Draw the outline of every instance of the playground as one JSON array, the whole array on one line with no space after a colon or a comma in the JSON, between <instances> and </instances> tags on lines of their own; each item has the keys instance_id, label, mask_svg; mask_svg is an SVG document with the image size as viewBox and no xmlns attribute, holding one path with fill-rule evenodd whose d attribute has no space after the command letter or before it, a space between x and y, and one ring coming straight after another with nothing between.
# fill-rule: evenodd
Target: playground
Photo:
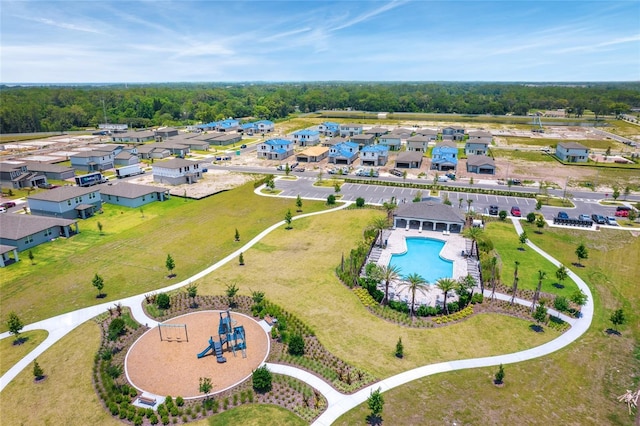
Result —
<instances>
[{"instance_id":1,"label":"playground","mask_svg":"<svg viewBox=\"0 0 640 426\"><path fill-rule=\"evenodd\" d=\"M213 388L210 394L220 392L246 379L267 357L269 350L269 339L264 329L253 319L237 312L219 311L202 311L177 317L165 322L164 326L151 328L131 347L125 361L125 372L131 383L140 390L150 394L179 396L191 398L204 396L199 390L199 377L211 377Z\"/></svg>"}]
</instances>

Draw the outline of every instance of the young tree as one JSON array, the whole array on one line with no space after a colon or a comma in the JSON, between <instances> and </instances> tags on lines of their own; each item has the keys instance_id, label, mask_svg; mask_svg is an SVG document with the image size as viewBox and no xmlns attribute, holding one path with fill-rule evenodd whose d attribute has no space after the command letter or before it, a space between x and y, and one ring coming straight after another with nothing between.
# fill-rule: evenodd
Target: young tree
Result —
<instances>
[{"instance_id":1,"label":"young tree","mask_svg":"<svg viewBox=\"0 0 640 426\"><path fill-rule=\"evenodd\" d=\"M30 251L29 249L28 253L28 257L31 263L31 265L34 265L34 259L35 257L31 249Z\"/></svg>"},{"instance_id":2,"label":"young tree","mask_svg":"<svg viewBox=\"0 0 640 426\"><path fill-rule=\"evenodd\" d=\"M291 171L291 169L288 163L286 163L285 168L285 175L288 176L290 175Z\"/></svg>"},{"instance_id":3,"label":"young tree","mask_svg":"<svg viewBox=\"0 0 640 426\"><path fill-rule=\"evenodd\" d=\"M103 297L102 290L104 287L104 282L103 278L96 273L93 279L92 280L92 284L98 291L98 296L96 297L100 298Z\"/></svg>"},{"instance_id":4,"label":"young tree","mask_svg":"<svg viewBox=\"0 0 640 426\"><path fill-rule=\"evenodd\" d=\"M529 212L526 217L526 221L529 223L534 223L534 222L536 219L536 214L533 212Z\"/></svg>"},{"instance_id":5,"label":"young tree","mask_svg":"<svg viewBox=\"0 0 640 426\"><path fill-rule=\"evenodd\" d=\"M494 380L494 384L498 385L502 384L504 379L505 375L504 369L502 363L501 365L500 363L499 368L495 375Z\"/></svg>"},{"instance_id":6,"label":"young tree","mask_svg":"<svg viewBox=\"0 0 640 426\"><path fill-rule=\"evenodd\" d=\"M336 199L335 195L331 194L327 197L327 204L330 205L334 205L336 203Z\"/></svg>"},{"instance_id":7,"label":"young tree","mask_svg":"<svg viewBox=\"0 0 640 426\"><path fill-rule=\"evenodd\" d=\"M211 378L207 377L200 377L199 380L199 391L204 394L205 394L205 400L208 399L208 396L213 387L212 383Z\"/></svg>"},{"instance_id":8,"label":"young tree","mask_svg":"<svg viewBox=\"0 0 640 426\"><path fill-rule=\"evenodd\" d=\"M498 215L500 220L503 221L507 219L508 214L506 210L501 210Z\"/></svg>"},{"instance_id":9,"label":"young tree","mask_svg":"<svg viewBox=\"0 0 640 426\"><path fill-rule=\"evenodd\" d=\"M401 338L402 337L400 337L397 342L395 352L395 356L399 358L403 358L403 344Z\"/></svg>"},{"instance_id":10,"label":"young tree","mask_svg":"<svg viewBox=\"0 0 640 426\"><path fill-rule=\"evenodd\" d=\"M547 318L547 311L544 305L544 303L539 303L533 312L532 316L534 319L539 325L545 322Z\"/></svg>"},{"instance_id":11,"label":"young tree","mask_svg":"<svg viewBox=\"0 0 640 426\"><path fill-rule=\"evenodd\" d=\"M582 266L581 263L582 260L588 259L588 250L584 244L585 243L580 243L577 248L576 247L575 253L578 259L578 266Z\"/></svg>"},{"instance_id":12,"label":"young tree","mask_svg":"<svg viewBox=\"0 0 640 426\"><path fill-rule=\"evenodd\" d=\"M264 365L253 371L252 378L252 384L255 391L261 393L269 392L272 388L272 374L268 369L266 365Z\"/></svg>"},{"instance_id":13,"label":"young tree","mask_svg":"<svg viewBox=\"0 0 640 426\"><path fill-rule=\"evenodd\" d=\"M289 230L292 229L292 224L291 226L292 220L292 214L290 210L287 210L286 214L285 212L285 217L284 219L286 223L286 225L285 229Z\"/></svg>"},{"instance_id":14,"label":"young tree","mask_svg":"<svg viewBox=\"0 0 640 426\"><path fill-rule=\"evenodd\" d=\"M570 299L571 301L579 306L583 306L587 303L588 299L588 297L581 289L577 289L571 294Z\"/></svg>"},{"instance_id":15,"label":"young tree","mask_svg":"<svg viewBox=\"0 0 640 426\"><path fill-rule=\"evenodd\" d=\"M300 195L298 195L296 200L296 204L297 212L302 212L302 209L303 203L301 198Z\"/></svg>"},{"instance_id":16,"label":"young tree","mask_svg":"<svg viewBox=\"0 0 640 426\"><path fill-rule=\"evenodd\" d=\"M445 310L445 314L447 315L449 314L448 309L447 299L449 292L454 291L456 287L456 281L451 278L441 278L436 281L436 287L444 293L443 298L443 303Z\"/></svg>"},{"instance_id":17,"label":"young tree","mask_svg":"<svg viewBox=\"0 0 640 426\"><path fill-rule=\"evenodd\" d=\"M457 280L455 290L459 297L460 303L460 308L467 306L471 301L476 283L474 278L469 274L465 275L467 276L461 277ZM491 262L493 262L493 260L498 258L494 257Z\"/></svg>"},{"instance_id":18,"label":"young tree","mask_svg":"<svg viewBox=\"0 0 640 426\"><path fill-rule=\"evenodd\" d=\"M475 178L471 177L470 176L469 185L473 185L474 183L474 179Z\"/></svg>"},{"instance_id":19,"label":"young tree","mask_svg":"<svg viewBox=\"0 0 640 426\"><path fill-rule=\"evenodd\" d=\"M618 187L614 187L613 191L612 196L615 202L619 198L620 194L620 191Z\"/></svg>"},{"instance_id":20,"label":"young tree","mask_svg":"<svg viewBox=\"0 0 640 426\"><path fill-rule=\"evenodd\" d=\"M240 235L238 230L236 227L235 231L235 235L234 238L236 242L239 242L240 240Z\"/></svg>"},{"instance_id":21,"label":"young tree","mask_svg":"<svg viewBox=\"0 0 640 426\"><path fill-rule=\"evenodd\" d=\"M367 403L368 407L371 411L371 417L375 418L379 418L383 410L384 404L384 399L381 393L381 387L376 390L371 392L369 398L368 396Z\"/></svg>"},{"instance_id":22,"label":"young tree","mask_svg":"<svg viewBox=\"0 0 640 426\"><path fill-rule=\"evenodd\" d=\"M624 315L623 309L617 309L611 314L610 319L613 325L615 330L617 331L617 326L621 325L625 323L626 319Z\"/></svg>"},{"instance_id":23,"label":"young tree","mask_svg":"<svg viewBox=\"0 0 640 426\"><path fill-rule=\"evenodd\" d=\"M569 308L569 302L567 298L563 296L556 296L555 300L554 301L554 308L559 312L566 312Z\"/></svg>"},{"instance_id":24,"label":"young tree","mask_svg":"<svg viewBox=\"0 0 640 426\"><path fill-rule=\"evenodd\" d=\"M539 215L536 220L535 223L538 229L539 229L538 233L543 229L546 223L546 222L543 215Z\"/></svg>"},{"instance_id":25,"label":"young tree","mask_svg":"<svg viewBox=\"0 0 640 426\"><path fill-rule=\"evenodd\" d=\"M625 186L624 191L624 195L626 201L627 198L630 194L631 190L629 186L627 186L629 185Z\"/></svg>"},{"instance_id":26,"label":"young tree","mask_svg":"<svg viewBox=\"0 0 640 426\"><path fill-rule=\"evenodd\" d=\"M555 273L555 275L559 282L562 287L564 287L563 283L566 278L568 278L568 274L569 272L567 268L563 265L561 263Z\"/></svg>"},{"instance_id":27,"label":"young tree","mask_svg":"<svg viewBox=\"0 0 640 426\"><path fill-rule=\"evenodd\" d=\"M339 183L335 183L334 185L334 189L335 193L339 193L341 191L341 187Z\"/></svg>"},{"instance_id":28,"label":"young tree","mask_svg":"<svg viewBox=\"0 0 640 426\"><path fill-rule=\"evenodd\" d=\"M235 297L237 294L239 290L235 283L231 283L233 284L227 284L226 289L226 295L228 299L228 303L231 307L235 306Z\"/></svg>"},{"instance_id":29,"label":"young tree","mask_svg":"<svg viewBox=\"0 0 640 426\"><path fill-rule=\"evenodd\" d=\"M99 221L98 220L97 225L100 235L103 235L103 226L101 222Z\"/></svg>"},{"instance_id":30,"label":"young tree","mask_svg":"<svg viewBox=\"0 0 640 426\"><path fill-rule=\"evenodd\" d=\"M10 312L8 318L7 323L8 329L11 334L15 336L14 344L18 344L22 342L22 340L20 337L21 330L23 329L24 325L21 320L15 312Z\"/></svg>"},{"instance_id":31,"label":"young tree","mask_svg":"<svg viewBox=\"0 0 640 426\"><path fill-rule=\"evenodd\" d=\"M518 267L520 263L517 259L514 263L515 267L514 272L514 278L512 288L512 297L510 301L510 305L514 304L517 292L519 278L518 277Z\"/></svg>"},{"instance_id":32,"label":"young tree","mask_svg":"<svg viewBox=\"0 0 640 426\"><path fill-rule=\"evenodd\" d=\"M165 265L169 273L169 277L171 277L176 276L171 272L174 270L175 266L175 262L171 255L169 254L168 253L166 260Z\"/></svg>"},{"instance_id":33,"label":"young tree","mask_svg":"<svg viewBox=\"0 0 640 426\"><path fill-rule=\"evenodd\" d=\"M360 208L364 207L365 203L365 199L361 197L358 197L356 200L356 207Z\"/></svg>"},{"instance_id":34,"label":"young tree","mask_svg":"<svg viewBox=\"0 0 640 426\"><path fill-rule=\"evenodd\" d=\"M459 205L458 208L461 209L462 207L462 205L464 201L464 199L460 197L458 201L459 201Z\"/></svg>"},{"instance_id":35,"label":"young tree","mask_svg":"<svg viewBox=\"0 0 640 426\"><path fill-rule=\"evenodd\" d=\"M542 283L542 282L546 277L546 272L541 270L538 270L537 279L538 277L538 284L533 298L531 310L533 312L539 299Z\"/></svg>"},{"instance_id":36,"label":"young tree","mask_svg":"<svg viewBox=\"0 0 640 426\"><path fill-rule=\"evenodd\" d=\"M245 264L244 259L243 252L241 252L239 256L239 265L242 266Z\"/></svg>"},{"instance_id":37,"label":"young tree","mask_svg":"<svg viewBox=\"0 0 640 426\"><path fill-rule=\"evenodd\" d=\"M539 199L537 199L535 207L535 210L539 211L540 209L541 211L542 205L542 201Z\"/></svg>"},{"instance_id":38,"label":"young tree","mask_svg":"<svg viewBox=\"0 0 640 426\"><path fill-rule=\"evenodd\" d=\"M195 297L197 297L197 293L198 285L194 283L190 283L186 288L187 293L189 297L191 300L191 307L193 308L197 307L196 303L195 302Z\"/></svg>"},{"instance_id":39,"label":"young tree","mask_svg":"<svg viewBox=\"0 0 640 426\"><path fill-rule=\"evenodd\" d=\"M34 360L33 370L33 374L36 381L42 380L44 377L44 372L43 370L38 363L37 360Z\"/></svg>"},{"instance_id":40,"label":"young tree","mask_svg":"<svg viewBox=\"0 0 640 426\"><path fill-rule=\"evenodd\" d=\"M524 246L527 242L528 238L526 231L524 231L519 235L520 249L520 250L524 250Z\"/></svg>"},{"instance_id":41,"label":"young tree","mask_svg":"<svg viewBox=\"0 0 640 426\"><path fill-rule=\"evenodd\" d=\"M303 338L300 334L295 334L290 337L288 344L288 354L295 356L301 356L305 354L304 347L305 343Z\"/></svg>"}]
</instances>

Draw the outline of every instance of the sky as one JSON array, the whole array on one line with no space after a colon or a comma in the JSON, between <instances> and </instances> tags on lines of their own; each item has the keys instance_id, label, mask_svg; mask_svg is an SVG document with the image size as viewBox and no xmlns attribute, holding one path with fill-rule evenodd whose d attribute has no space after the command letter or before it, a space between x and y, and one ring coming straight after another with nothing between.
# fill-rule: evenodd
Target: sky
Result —
<instances>
[{"instance_id":1,"label":"sky","mask_svg":"<svg viewBox=\"0 0 640 426\"><path fill-rule=\"evenodd\" d=\"M110 83L296 81L516 81L542 82L640 81L640 0L618 1L534 1L512 0L492 1L317 1L311 0L289 1L100 1L10 1L0 0L0 83Z\"/></svg>"}]
</instances>

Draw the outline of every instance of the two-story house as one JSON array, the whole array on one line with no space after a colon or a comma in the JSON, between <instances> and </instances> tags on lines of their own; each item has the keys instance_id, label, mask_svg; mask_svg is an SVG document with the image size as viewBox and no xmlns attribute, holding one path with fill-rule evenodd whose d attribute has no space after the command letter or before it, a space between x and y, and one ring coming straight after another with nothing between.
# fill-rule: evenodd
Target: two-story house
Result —
<instances>
[{"instance_id":1,"label":"two-story house","mask_svg":"<svg viewBox=\"0 0 640 426\"><path fill-rule=\"evenodd\" d=\"M318 131L324 136L332 137L337 136L340 132L340 127L339 123L335 122L331 122L327 121L322 123L318 126Z\"/></svg>"},{"instance_id":2,"label":"two-story house","mask_svg":"<svg viewBox=\"0 0 640 426\"><path fill-rule=\"evenodd\" d=\"M360 148L371 145L375 143L375 136L372 134L358 134L360 135L355 135L351 137L350 136L350 141L359 145Z\"/></svg>"},{"instance_id":3,"label":"two-story house","mask_svg":"<svg viewBox=\"0 0 640 426\"><path fill-rule=\"evenodd\" d=\"M407 151L425 152L428 150L429 144L432 141L429 137L422 135L417 134L408 138L406 142Z\"/></svg>"},{"instance_id":4,"label":"two-story house","mask_svg":"<svg viewBox=\"0 0 640 426\"><path fill-rule=\"evenodd\" d=\"M456 143L451 141L442 141L433 148L432 153L431 169L442 171L455 170L458 162L458 149Z\"/></svg>"},{"instance_id":5,"label":"two-story house","mask_svg":"<svg viewBox=\"0 0 640 426\"><path fill-rule=\"evenodd\" d=\"M303 129L293 133L294 144L295 142L301 147L305 147L317 145L320 141L320 132L316 130L307 129Z\"/></svg>"},{"instance_id":6,"label":"two-story house","mask_svg":"<svg viewBox=\"0 0 640 426\"><path fill-rule=\"evenodd\" d=\"M49 216L70 219L80 218L85 219L91 216L102 208L102 201L100 191L98 187L61 186L47 191L38 193L27 197L27 202L32 215Z\"/></svg>"},{"instance_id":7,"label":"two-story house","mask_svg":"<svg viewBox=\"0 0 640 426\"><path fill-rule=\"evenodd\" d=\"M191 161L179 158L175 158L167 161L159 162L155 162L152 167L153 178L155 182L166 183L173 185L196 183L202 176L202 171L199 163L195 161Z\"/></svg>"},{"instance_id":8,"label":"two-story house","mask_svg":"<svg viewBox=\"0 0 640 426\"><path fill-rule=\"evenodd\" d=\"M178 130L172 127L163 127L155 130L155 139L158 141L162 141L167 139L171 137L178 136Z\"/></svg>"},{"instance_id":9,"label":"two-story house","mask_svg":"<svg viewBox=\"0 0 640 426\"><path fill-rule=\"evenodd\" d=\"M340 124L339 130L340 132L340 136L345 137L351 137L358 134L362 134L363 132L363 125L361 124L348 123L344 124Z\"/></svg>"},{"instance_id":10,"label":"two-story house","mask_svg":"<svg viewBox=\"0 0 640 426\"><path fill-rule=\"evenodd\" d=\"M415 131L415 134L418 135L422 136L427 137L429 141L437 141L438 131L439 130L427 128L420 128Z\"/></svg>"},{"instance_id":11,"label":"two-story house","mask_svg":"<svg viewBox=\"0 0 640 426\"><path fill-rule=\"evenodd\" d=\"M575 142L559 142L556 147L556 155L561 161L568 162L577 162L575 163L583 162L587 163L589 154L589 149L585 146L579 143Z\"/></svg>"},{"instance_id":12,"label":"two-story house","mask_svg":"<svg viewBox=\"0 0 640 426\"><path fill-rule=\"evenodd\" d=\"M468 157L468 155L487 155L490 142L486 140L475 139L477 140L468 140L465 144L465 153Z\"/></svg>"},{"instance_id":13,"label":"two-story house","mask_svg":"<svg viewBox=\"0 0 640 426\"><path fill-rule=\"evenodd\" d=\"M383 145L370 145L362 148L360 152L360 160L362 166L383 166L387 163L389 155L389 150L387 146Z\"/></svg>"},{"instance_id":14,"label":"two-story house","mask_svg":"<svg viewBox=\"0 0 640 426\"><path fill-rule=\"evenodd\" d=\"M270 139L257 145L257 158L272 160L283 160L294 154L293 142L286 139Z\"/></svg>"},{"instance_id":15,"label":"two-story house","mask_svg":"<svg viewBox=\"0 0 640 426\"><path fill-rule=\"evenodd\" d=\"M339 143L330 147L328 162L333 164L346 165L350 165L358 158L359 152L359 148L358 144L351 142L346 142L342 143Z\"/></svg>"},{"instance_id":16,"label":"two-story house","mask_svg":"<svg viewBox=\"0 0 640 426\"><path fill-rule=\"evenodd\" d=\"M458 126L450 126L442 129L442 139L444 140L463 141L465 134L465 128Z\"/></svg>"},{"instance_id":17,"label":"two-story house","mask_svg":"<svg viewBox=\"0 0 640 426\"><path fill-rule=\"evenodd\" d=\"M83 151L69 156L71 163L71 167L77 170L89 172L100 171L110 169L114 167L114 161L117 154L113 151L110 152L106 151Z\"/></svg>"},{"instance_id":18,"label":"two-story house","mask_svg":"<svg viewBox=\"0 0 640 426\"><path fill-rule=\"evenodd\" d=\"M25 163L20 164L10 163L0 163L0 186L13 189L33 187L47 183L47 177L42 173L33 171L33 172L28 171L28 167Z\"/></svg>"},{"instance_id":19,"label":"two-story house","mask_svg":"<svg viewBox=\"0 0 640 426\"><path fill-rule=\"evenodd\" d=\"M389 150L393 151L397 151L400 149L402 142L402 134L392 132L384 135L380 136L379 140L379 144L387 146Z\"/></svg>"}]
</instances>

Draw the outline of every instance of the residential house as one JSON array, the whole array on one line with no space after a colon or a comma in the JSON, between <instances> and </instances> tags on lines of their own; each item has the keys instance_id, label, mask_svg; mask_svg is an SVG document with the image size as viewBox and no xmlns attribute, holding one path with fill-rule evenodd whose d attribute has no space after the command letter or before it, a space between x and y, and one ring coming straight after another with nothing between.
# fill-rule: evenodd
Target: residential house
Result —
<instances>
[{"instance_id":1,"label":"residential house","mask_svg":"<svg viewBox=\"0 0 640 426\"><path fill-rule=\"evenodd\" d=\"M215 130L219 132L224 132L228 133L229 132L241 130L241 128L239 120L231 119L226 119L218 122L216 127Z\"/></svg>"},{"instance_id":2,"label":"residential house","mask_svg":"<svg viewBox=\"0 0 640 426\"><path fill-rule=\"evenodd\" d=\"M340 124L339 130L340 134L340 136L345 137L351 137L358 134L362 134L363 132L363 125L361 124L348 123L346 124Z\"/></svg>"},{"instance_id":3,"label":"residential house","mask_svg":"<svg viewBox=\"0 0 640 426\"><path fill-rule=\"evenodd\" d=\"M154 141L156 136L155 132L150 130L146 130L142 131L138 131L122 133L116 133L111 135L112 142L144 143L150 141Z\"/></svg>"},{"instance_id":4,"label":"residential house","mask_svg":"<svg viewBox=\"0 0 640 426\"><path fill-rule=\"evenodd\" d=\"M556 155L560 160L565 162L584 163L588 162L589 150L586 146L576 142L559 142L556 147Z\"/></svg>"},{"instance_id":5,"label":"residential house","mask_svg":"<svg viewBox=\"0 0 640 426\"><path fill-rule=\"evenodd\" d=\"M166 149L173 155L180 157L185 157L190 151L189 147L180 143L175 143L168 141L164 142L160 142L148 144L156 149L162 150Z\"/></svg>"},{"instance_id":6,"label":"residential house","mask_svg":"<svg viewBox=\"0 0 640 426\"><path fill-rule=\"evenodd\" d=\"M190 150L196 150L209 151L209 142L199 138L203 135L193 134L181 134L176 137L172 137L167 140L168 143L183 145L189 147Z\"/></svg>"},{"instance_id":7,"label":"residential house","mask_svg":"<svg viewBox=\"0 0 640 426\"><path fill-rule=\"evenodd\" d=\"M49 216L70 219L80 218L85 219L91 216L102 208L102 202L99 187L62 186L47 191L38 193L27 197L28 205L32 215Z\"/></svg>"},{"instance_id":8,"label":"residential house","mask_svg":"<svg viewBox=\"0 0 640 426\"><path fill-rule=\"evenodd\" d=\"M37 187L38 185L47 184L47 176L39 172L30 172L27 165L24 163L4 163L0 163L0 186L13 189Z\"/></svg>"},{"instance_id":9,"label":"residential house","mask_svg":"<svg viewBox=\"0 0 640 426\"><path fill-rule=\"evenodd\" d=\"M463 141L465 134L465 128L458 126L450 126L442 129L442 139L444 140Z\"/></svg>"},{"instance_id":10,"label":"residential house","mask_svg":"<svg viewBox=\"0 0 640 426\"><path fill-rule=\"evenodd\" d=\"M306 149L300 153L296 155L296 160L299 162L305 162L309 163L314 162L318 162L322 160L328 156L329 152L329 148L322 146L314 146Z\"/></svg>"},{"instance_id":11,"label":"residential house","mask_svg":"<svg viewBox=\"0 0 640 426\"><path fill-rule=\"evenodd\" d=\"M171 151L168 149L163 147L159 147L154 144L147 144L139 147L137 151L137 154L140 159L162 159L171 156Z\"/></svg>"},{"instance_id":12,"label":"residential house","mask_svg":"<svg viewBox=\"0 0 640 426\"><path fill-rule=\"evenodd\" d=\"M215 132L210 133L205 133L198 136L192 139L204 142L206 142L210 145L221 146L226 146L234 144L240 142L242 139L242 133L233 133Z\"/></svg>"},{"instance_id":13,"label":"residential house","mask_svg":"<svg viewBox=\"0 0 640 426\"><path fill-rule=\"evenodd\" d=\"M376 138L377 138L385 134L389 133L389 129L382 127L373 127L364 131L364 134L368 135L372 135Z\"/></svg>"},{"instance_id":14,"label":"residential house","mask_svg":"<svg viewBox=\"0 0 640 426\"><path fill-rule=\"evenodd\" d=\"M483 141L487 140L492 141L492 134L489 132L481 130L477 131L470 131L468 134L468 140L471 141Z\"/></svg>"},{"instance_id":15,"label":"residential house","mask_svg":"<svg viewBox=\"0 0 640 426\"><path fill-rule=\"evenodd\" d=\"M335 122L327 122L329 121L321 123L318 127L318 131L324 136L333 137L337 136L340 132L340 127L339 123Z\"/></svg>"},{"instance_id":16,"label":"residential house","mask_svg":"<svg viewBox=\"0 0 640 426\"><path fill-rule=\"evenodd\" d=\"M165 140L171 137L178 136L178 130L172 127L163 127L155 130L155 138L158 142L159 141Z\"/></svg>"},{"instance_id":17,"label":"residential house","mask_svg":"<svg viewBox=\"0 0 640 426\"><path fill-rule=\"evenodd\" d=\"M13 261L19 261L17 253L22 251L27 250L56 238L63 237L68 238L78 232L77 220L60 218L48 217L24 214L8 214L0 214L0 252L2 252L2 258L0 266L5 266ZM13 252L14 257L11 260L7 254Z\"/></svg>"},{"instance_id":18,"label":"residential house","mask_svg":"<svg viewBox=\"0 0 640 426\"><path fill-rule=\"evenodd\" d=\"M380 136L379 140L379 144L387 146L391 151L397 151L400 149L402 142L402 134L393 132L391 133Z\"/></svg>"},{"instance_id":19,"label":"residential house","mask_svg":"<svg viewBox=\"0 0 640 426\"><path fill-rule=\"evenodd\" d=\"M451 141L442 141L433 148L432 153L431 169L442 171L455 170L458 162L458 149L456 143Z\"/></svg>"},{"instance_id":20,"label":"residential house","mask_svg":"<svg viewBox=\"0 0 640 426\"><path fill-rule=\"evenodd\" d=\"M110 169L114 167L114 161L117 154L113 151L95 151L83 151L69 156L71 163L71 167L77 170L89 172L100 171Z\"/></svg>"},{"instance_id":21,"label":"residential house","mask_svg":"<svg viewBox=\"0 0 640 426\"><path fill-rule=\"evenodd\" d=\"M320 133L316 130L305 129L294 132L293 135L294 143L296 143L301 147L313 146L318 144L320 140Z\"/></svg>"},{"instance_id":22,"label":"residential house","mask_svg":"<svg viewBox=\"0 0 640 426\"><path fill-rule=\"evenodd\" d=\"M344 143L349 141L349 139L343 137L337 136L338 137L333 137L329 139L324 141L322 145L328 147L330 147L340 143Z\"/></svg>"},{"instance_id":23,"label":"residential house","mask_svg":"<svg viewBox=\"0 0 640 426\"><path fill-rule=\"evenodd\" d=\"M489 157L485 155L468 155L467 160L467 172L471 173L486 174L495 174L496 168L493 158Z\"/></svg>"},{"instance_id":24,"label":"residential house","mask_svg":"<svg viewBox=\"0 0 640 426\"><path fill-rule=\"evenodd\" d=\"M123 151L115 156L114 161L114 166L118 167L136 164L140 162L138 156L128 151Z\"/></svg>"},{"instance_id":25,"label":"residential house","mask_svg":"<svg viewBox=\"0 0 640 426\"><path fill-rule=\"evenodd\" d=\"M395 168L407 168L412 169L421 167L423 159L423 156L421 152L411 151L405 151L399 153L396 159L395 164Z\"/></svg>"},{"instance_id":26,"label":"residential house","mask_svg":"<svg viewBox=\"0 0 640 426\"><path fill-rule=\"evenodd\" d=\"M294 154L293 142L285 139L271 139L259 144L257 148L257 157L270 160L283 160Z\"/></svg>"},{"instance_id":27,"label":"residential house","mask_svg":"<svg viewBox=\"0 0 640 426\"><path fill-rule=\"evenodd\" d=\"M355 135L351 137L350 136L350 141L359 145L360 148L375 144L375 136L372 134L358 134L360 135Z\"/></svg>"},{"instance_id":28,"label":"residential house","mask_svg":"<svg viewBox=\"0 0 640 426\"><path fill-rule=\"evenodd\" d=\"M387 163L389 155L389 150L387 146L383 145L370 145L362 148L360 152L360 160L362 166L383 166Z\"/></svg>"},{"instance_id":29,"label":"residential house","mask_svg":"<svg viewBox=\"0 0 640 426\"><path fill-rule=\"evenodd\" d=\"M55 164L41 163L30 161L26 163L27 171L34 173L43 174L47 179L58 180L62 180L73 179L75 175L75 170L72 168Z\"/></svg>"},{"instance_id":30,"label":"residential house","mask_svg":"<svg viewBox=\"0 0 640 426\"><path fill-rule=\"evenodd\" d=\"M490 142L486 140L476 139L474 140L468 140L465 144L465 153L467 156L472 155L487 155Z\"/></svg>"},{"instance_id":31,"label":"residential house","mask_svg":"<svg viewBox=\"0 0 640 426\"><path fill-rule=\"evenodd\" d=\"M275 127L275 123L269 120L259 120L254 123L256 126L257 131L260 133L269 133L274 131Z\"/></svg>"},{"instance_id":32,"label":"residential house","mask_svg":"<svg viewBox=\"0 0 640 426\"><path fill-rule=\"evenodd\" d=\"M417 134L414 136L412 136L407 139L406 142L407 151L427 152L431 139L426 136Z\"/></svg>"},{"instance_id":33,"label":"residential house","mask_svg":"<svg viewBox=\"0 0 640 426\"><path fill-rule=\"evenodd\" d=\"M155 182L165 183L173 185L185 184L192 184L197 182L202 176L202 171L199 163L195 161L191 161L179 158L174 158L167 161L157 162L152 165L153 178Z\"/></svg>"},{"instance_id":34,"label":"residential house","mask_svg":"<svg viewBox=\"0 0 640 426\"><path fill-rule=\"evenodd\" d=\"M437 141L438 131L439 130L427 128L420 128L415 131L415 134L418 135L427 137L429 141Z\"/></svg>"},{"instance_id":35,"label":"residential house","mask_svg":"<svg viewBox=\"0 0 640 426\"><path fill-rule=\"evenodd\" d=\"M124 181L119 182L104 184L100 186L100 191L103 202L131 208L137 208L155 201L163 201L169 198L169 194L167 190L155 186L135 184Z\"/></svg>"},{"instance_id":36,"label":"residential house","mask_svg":"<svg viewBox=\"0 0 640 426\"><path fill-rule=\"evenodd\" d=\"M358 158L359 152L359 148L358 144L351 142L343 142L330 147L329 156L328 162L333 164L346 165L350 165Z\"/></svg>"}]
</instances>

